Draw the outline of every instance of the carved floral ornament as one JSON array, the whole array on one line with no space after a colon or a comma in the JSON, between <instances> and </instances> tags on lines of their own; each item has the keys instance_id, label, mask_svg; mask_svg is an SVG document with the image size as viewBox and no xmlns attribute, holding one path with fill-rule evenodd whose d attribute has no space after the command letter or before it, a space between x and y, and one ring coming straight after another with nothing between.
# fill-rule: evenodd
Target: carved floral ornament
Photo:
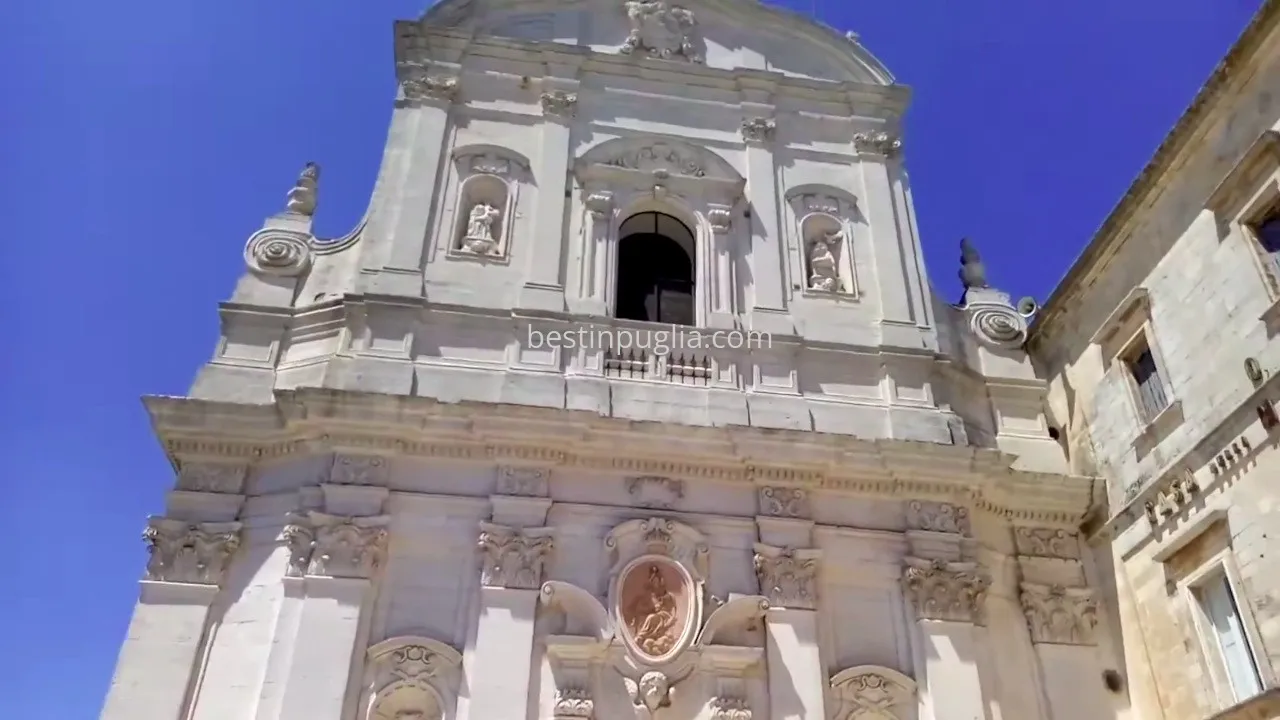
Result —
<instances>
[{"instance_id":1,"label":"carved floral ornament","mask_svg":"<svg viewBox=\"0 0 1280 720\"><path fill-rule=\"evenodd\" d=\"M835 675L831 680L832 695L837 704L831 716L835 720L904 720L914 717L914 709L916 705L917 685L915 681L899 672L889 668L876 666L858 666L845 669Z\"/></svg>"},{"instance_id":2,"label":"carved floral ornament","mask_svg":"<svg viewBox=\"0 0 1280 720\"><path fill-rule=\"evenodd\" d=\"M1079 537L1077 532L1058 528L1016 526L1014 531L1016 550L1018 554L1023 556L1042 557L1076 560L1080 559Z\"/></svg>"},{"instance_id":3,"label":"carved floral ornament","mask_svg":"<svg viewBox=\"0 0 1280 720\"><path fill-rule=\"evenodd\" d=\"M766 143L772 140L776 133L776 122L773 118L753 117L742 120L741 133L744 140L749 143Z\"/></svg>"},{"instance_id":4,"label":"carved floral ornament","mask_svg":"<svg viewBox=\"0 0 1280 720\"><path fill-rule=\"evenodd\" d=\"M500 466L498 471L497 494L504 495L534 497L545 496L548 492L550 470L546 468L526 467Z\"/></svg>"},{"instance_id":5,"label":"carved floral ornament","mask_svg":"<svg viewBox=\"0 0 1280 720\"><path fill-rule=\"evenodd\" d=\"M858 133L853 136L853 143L855 148L859 153L887 157L893 157L899 152L902 146L902 142L900 138L886 131L868 131Z\"/></svg>"},{"instance_id":6,"label":"carved floral ornament","mask_svg":"<svg viewBox=\"0 0 1280 720\"><path fill-rule=\"evenodd\" d=\"M387 544L390 516L350 517L337 516L311 510L305 515L295 515L283 529L280 538L290 550L288 575L298 577L303 575L368 578L380 567Z\"/></svg>"},{"instance_id":7,"label":"carved floral ornament","mask_svg":"<svg viewBox=\"0 0 1280 720\"><path fill-rule=\"evenodd\" d=\"M660 476L639 476L631 478L626 481L626 488L631 497L634 504L641 508L671 509L684 497L685 486L683 481Z\"/></svg>"},{"instance_id":8,"label":"carved floral ornament","mask_svg":"<svg viewBox=\"0 0 1280 720\"><path fill-rule=\"evenodd\" d=\"M943 502L913 500L907 503L907 524L909 529L940 533L957 534L967 537L971 535L971 529L968 510L963 507Z\"/></svg>"},{"instance_id":9,"label":"carved floral ornament","mask_svg":"<svg viewBox=\"0 0 1280 720\"><path fill-rule=\"evenodd\" d=\"M1098 607L1093 591L1087 588L1067 588L1057 585L1045 585L1023 582L1021 586L1021 604L1026 615L1033 642L1051 644L1092 645L1096 643L1095 632L1098 621Z\"/></svg>"},{"instance_id":10,"label":"carved floral ornament","mask_svg":"<svg viewBox=\"0 0 1280 720\"><path fill-rule=\"evenodd\" d=\"M667 195L698 195L717 205L732 209L740 200L745 183L740 173L728 162L710 150L675 138L614 138L591 148L575 161L574 172L576 178L589 192L631 190L652 192L658 199Z\"/></svg>"},{"instance_id":11,"label":"carved floral ornament","mask_svg":"<svg viewBox=\"0 0 1280 720\"><path fill-rule=\"evenodd\" d=\"M230 462L212 462L196 460L188 461L180 461L177 483L177 489L185 491L215 493L241 493L249 467L246 463Z\"/></svg>"},{"instance_id":12,"label":"carved floral ornament","mask_svg":"<svg viewBox=\"0 0 1280 720\"><path fill-rule=\"evenodd\" d=\"M543 567L553 545L553 528L518 529L482 522L478 545L482 552L482 582L485 586L537 590L540 586Z\"/></svg>"},{"instance_id":13,"label":"carved floral ornament","mask_svg":"<svg viewBox=\"0 0 1280 720\"><path fill-rule=\"evenodd\" d=\"M556 90L541 93L540 101L543 112L548 115L563 117L572 117L576 115L578 99L578 94Z\"/></svg>"},{"instance_id":14,"label":"carved floral ornament","mask_svg":"<svg viewBox=\"0 0 1280 720\"><path fill-rule=\"evenodd\" d=\"M818 593L818 562L821 551L810 549L779 548L757 543L755 549L754 565L762 595L768 599L771 606L812 610L816 608Z\"/></svg>"},{"instance_id":15,"label":"carved floral ornament","mask_svg":"<svg viewBox=\"0 0 1280 720\"><path fill-rule=\"evenodd\" d=\"M458 78L443 74L432 73L429 66L424 64L406 62L399 65L397 69L404 100L414 104L431 101L440 102L452 102L457 96L459 88Z\"/></svg>"},{"instance_id":16,"label":"carved floral ornament","mask_svg":"<svg viewBox=\"0 0 1280 720\"><path fill-rule=\"evenodd\" d=\"M462 658L457 651L445 644L428 638L408 636L386 640L372 647L367 651L366 676L367 702L363 716L364 720L438 720L446 716L456 701Z\"/></svg>"},{"instance_id":17,"label":"carved floral ornament","mask_svg":"<svg viewBox=\"0 0 1280 720\"><path fill-rule=\"evenodd\" d=\"M798 487L772 487L767 486L759 488L758 493L760 515L790 518L804 518L809 516L810 512L808 494L806 490Z\"/></svg>"},{"instance_id":18,"label":"carved floral ornament","mask_svg":"<svg viewBox=\"0 0 1280 720\"><path fill-rule=\"evenodd\" d=\"M166 518L151 518L143 534L143 540L147 544L149 556L145 578L152 581L212 585L219 585L223 580L226 568L239 545L241 524L237 522L205 523L192 523Z\"/></svg>"},{"instance_id":19,"label":"carved floral ornament","mask_svg":"<svg viewBox=\"0 0 1280 720\"><path fill-rule=\"evenodd\" d=\"M629 34L620 50L623 54L640 54L659 59L679 59L699 64L704 60L697 49L695 36L696 20L693 11L675 5L667 0L624 0L622 4L627 16L630 28Z\"/></svg>"},{"instance_id":20,"label":"carved floral ornament","mask_svg":"<svg viewBox=\"0 0 1280 720\"><path fill-rule=\"evenodd\" d=\"M976 563L964 562L950 562L907 557L902 580L903 591L919 619L972 623L981 623L986 592L990 585L990 579L980 572Z\"/></svg>"}]
</instances>

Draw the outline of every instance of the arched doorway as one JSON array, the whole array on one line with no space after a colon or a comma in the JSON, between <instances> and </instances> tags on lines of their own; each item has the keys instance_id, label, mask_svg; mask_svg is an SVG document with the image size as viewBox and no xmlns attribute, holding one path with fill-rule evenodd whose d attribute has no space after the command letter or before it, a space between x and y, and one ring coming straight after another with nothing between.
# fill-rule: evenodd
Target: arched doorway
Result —
<instances>
[{"instance_id":1,"label":"arched doorway","mask_svg":"<svg viewBox=\"0 0 1280 720\"><path fill-rule=\"evenodd\" d=\"M621 224L619 231L616 306L615 315L620 318L678 325L695 325L694 288L695 247L693 232L677 218L661 212L642 212L630 217Z\"/></svg>"}]
</instances>

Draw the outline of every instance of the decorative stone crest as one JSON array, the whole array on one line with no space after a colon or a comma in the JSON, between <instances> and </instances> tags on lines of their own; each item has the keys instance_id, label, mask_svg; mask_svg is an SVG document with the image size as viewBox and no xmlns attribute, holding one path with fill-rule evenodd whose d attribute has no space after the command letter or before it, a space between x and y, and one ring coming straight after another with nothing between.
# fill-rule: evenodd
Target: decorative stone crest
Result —
<instances>
[{"instance_id":1,"label":"decorative stone crest","mask_svg":"<svg viewBox=\"0 0 1280 720\"><path fill-rule=\"evenodd\" d=\"M548 492L548 486L550 471L544 468L503 466L498 469L498 475L497 494L504 495L535 497L545 496Z\"/></svg>"},{"instance_id":2,"label":"decorative stone crest","mask_svg":"<svg viewBox=\"0 0 1280 720\"><path fill-rule=\"evenodd\" d=\"M544 113L551 115L563 117L573 117L576 113L578 94L555 90L542 93L540 99L541 105Z\"/></svg>"},{"instance_id":3,"label":"decorative stone crest","mask_svg":"<svg viewBox=\"0 0 1280 720\"><path fill-rule=\"evenodd\" d=\"M744 698L736 696L715 696L710 703L710 720L751 720L752 714L749 703Z\"/></svg>"},{"instance_id":4,"label":"decorative stone crest","mask_svg":"<svg viewBox=\"0 0 1280 720\"><path fill-rule=\"evenodd\" d=\"M741 122L741 133L744 140L749 143L768 143L774 138L776 131L776 122L773 118L754 117L745 119Z\"/></svg>"},{"instance_id":5,"label":"decorative stone crest","mask_svg":"<svg viewBox=\"0 0 1280 720\"><path fill-rule=\"evenodd\" d=\"M622 523L607 534L604 544L611 556L612 564L610 575L615 578L628 563L638 557L646 555L665 555L689 570L696 582L705 580L708 569L709 548L703 535L688 525L669 519L656 517L644 520L632 520Z\"/></svg>"},{"instance_id":6,"label":"decorative stone crest","mask_svg":"<svg viewBox=\"0 0 1280 720\"><path fill-rule=\"evenodd\" d=\"M553 546L552 528L518 529L482 522L478 545L482 552L482 582L485 586L535 590L540 587L542 571L547 556Z\"/></svg>"},{"instance_id":7,"label":"decorative stone crest","mask_svg":"<svg viewBox=\"0 0 1280 720\"><path fill-rule=\"evenodd\" d=\"M944 533L957 534L968 537L971 532L968 509L947 503L915 500L908 503L907 510L907 524L910 529Z\"/></svg>"},{"instance_id":8,"label":"decorative stone crest","mask_svg":"<svg viewBox=\"0 0 1280 720\"><path fill-rule=\"evenodd\" d=\"M636 505L643 508L670 509L680 500L684 497L684 481L658 476L640 476L628 479L626 483L627 490Z\"/></svg>"},{"instance_id":9,"label":"decorative stone crest","mask_svg":"<svg viewBox=\"0 0 1280 720\"><path fill-rule=\"evenodd\" d=\"M685 156L681 149L667 143L655 143L629 152L623 153L606 160L605 165L644 172L665 172L670 174L701 178L706 176L706 172L697 159Z\"/></svg>"},{"instance_id":10,"label":"decorative stone crest","mask_svg":"<svg viewBox=\"0 0 1280 720\"><path fill-rule=\"evenodd\" d=\"M819 550L779 548L757 543L755 547L754 566L762 595L767 598L771 606L798 609L815 609L817 601L817 581Z\"/></svg>"},{"instance_id":11,"label":"decorative stone crest","mask_svg":"<svg viewBox=\"0 0 1280 720\"><path fill-rule=\"evenodd\" d=\"M1018 555L1076 560L1080 560L1080 550L1077 532L1057 528L1029 527L1017 526L1014 530L1016 548Z\"/></svg>"},{"instance_id":12,"label":"decorative stone crest","mask_svg":"<svg viewBox=\"0 0 1280 720\"><path fill-rule=\"evenodd\" d=\"M311 510L306 516L295 516L292 522L283 528L280 538L290 548L289 575L295 576L306 575L366 578L371 577L381 564L388 537L389 516L355 517L336 516Z\"/></svg>"},{"instance_id":13,"label":"decorative stone crest","mask_svg":"<svg viewBox=\"0 0 1280 720\"><path fill-rule=\"evenodd\" d=\"M859 666L846 669L836 674L831 680L832 694L837 706L831 716L835 720L895 720L914 717L912 710L916 703L917 684L906 676L889 668L873 666Z\"/></svg>"},{"instance_id":14,"label":"decorative stone crest","mask_svg":"<svg viewBox=\"0 0 1280 720\"><path fill-rule=\"evenodd\" d=\"M673 5L667 0L625 0L624 5L630 26L630 32L619 52L625 54L642 53L654 58L667 59L682 59L696 63L702 63L702 56L697 52L694 34L696 21L693 13L687 9Z\"/></svg>"},{"instance_id":15,"label":"decorative stone crest","mask_svg":"<svg viewBox=\"0 0 1280 720\"><path fill-rule=\"evenodd\" d=\"M337 484L353 485L382 486L387 484L389 474L388 459L378 456L356 456L339 454L334 457L330 473L330 482Z\"/></svg>"},{"instance_id":16,"label":"decorative stone crest","mask_svg":"<svg viewBox=\"0 0 1280 720\"><path fill-rule=\"evenodd\" d=\"M183 491L234 494L242 492L248 467L242 463L221 463L198 461L181 461L177 481L177 488Z\"/></svg>"},{"instance_id":17,"label":"decorative stone crest","mask_svg":"<svg viewBox=\"0 0 1280 720\"><path fill-rule=\"evenodd\" d=\"M369 648L366 666L369 694L369 704L363 717L367 720L438 720L444 716L445 708L452 705L461 657L453 648L434 640L417 637L392 638Z\"/></svg>"},{"instance_id":18,"label":"decorative stone crest","mask_svg":"<svg viewBox=\"0 0 1280 720\"><path fill-rule=\"evenodd\" d=\"M840 244L844 238L843 230L821 232L810 240L807 259L809 273L808 289L822 292L835 292L841 289L836 257Z\"/></svg>"},{"instance_id":19,"label":"decorative stone crest","mask_svg":"<svg viewBox=\"0 0 1280 720\"><path fill-rule=\"evenodd\" d=\"M566 719L581 720L590 720L594 715L594 702L590 694L587 690L579 688L561 688L557 690L553 711L553 719L558 720Z\"/></svg>"},{"instance_id":20,"label":"decorative stone crest","mask_svg":"<svg viewBox=\"0 0 1280 720\"><path fill-rule=\"evenodd\" d=\"M451 102L456 98L459 86L457 78L435 75L431 75L425 65L410 63L400 65L400 81L404 99L412 103L418 103L429 100Z\"/></svg>"},{"instance_id":21,"label":"decorative stone crest","mask_svg":"<svg viewBox=\"0 0 1280 720\"><path fill-rule=\"evenodd\" d=\"M902 145L901 139L884 131L856 133L853 138L855 149L860 153L892 157L898 153Z\"/></svg>"},{"instance_id":22,"label":"decorative stone crest","mask_svg":"<svg viewBox=\"0 0 1280 720\"><path fill-rule=\"evenodd\" d=\"M241 524L237 522L209 523L191 523L165 518L151 518L142 536L148 547L149 557L145 578L152 581L212 585L220 585L230 559L239 545Z\"/></svg>"},{"instance_id":23,"label":"decorative stone crest","mask_svg":"<svg viewBox=\"0 0 1280 720\"><path fill-rule=\"evenodd\" d=\"M618 576L615 613L622 638L629 651L647 665L660 665L676 656L692 642L701 619L696 600L698 591L695 581L681 565L664 556L650 555L633 560Z\"/></svg>"},{"instance_id":24,"label":"decorative stone crest","mask_svg":"<svg viewBox=\"0 0 1280 720\"><path fill-rule=\"evenodd\" d=\"M493 205L484 202L480 202L473 205L468 215L465 233L458 249L462 252L475 255L499 255L499 244L495 234L495 227L502 215L501 211Z\"/></svg>"},{"instance_id":25,"label":"decorative stone crest","mask_svg":"<svg viewBox=\"0 0 1280 720\"><path fill-rule=\"evenodd\" d=\"M940 560L931 561L908 556L902 580L903 591L919 619L974 623L981 622L986 591L990 585L990 579L980 573L975 563L948 562Z\"/></svg>"},{"instance_id":26,"label":"decorative stone crest","mask_svg":"<svg viewBox=\"0 0 1280 720\"><path fill-rule=\"evenodd\" d=\"M759 487L758 493L760 514L775 517L797 518L808 517L810 513L809 503L807 491L802 488L792 487L766 487Z\"/></svg>"},{"instance_id":27,"label":"decorative stone crest","mask_svg":"<svg viewBox=\"0 0 1280 720\"><path fill-rule=\"evenodd\" d=\"M1098 607L1092 590L1085 588L1067 588L1057 585L1043 585L1023 582L1021 586L1021 604L1026 615L1033 642L1051 644L1092 645L1096 643L1095 630L1098 623Z\"/></svg>"},{"instance_id":28,"label":"decorative stone crest","mask_svg":"<svg viewBox=\"0 0 1280 720\"><path fill-rule=\"evenodd\" d=\"M269 227L259 231L251 236L245 247L244 256L246 264L250 270L258 274L288 277L296 276L303 273L311 264L310 234L297 231Z\"/></svg>"}]
</instances>

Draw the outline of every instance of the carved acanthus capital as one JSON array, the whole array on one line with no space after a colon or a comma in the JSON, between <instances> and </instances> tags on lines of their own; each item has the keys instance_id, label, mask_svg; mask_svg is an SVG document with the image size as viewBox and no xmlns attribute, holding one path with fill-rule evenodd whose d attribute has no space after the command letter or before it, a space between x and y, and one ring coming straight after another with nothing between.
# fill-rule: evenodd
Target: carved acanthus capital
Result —
<instances>
[{"instance_id":1,"label":"carved acanthus capital","mask_svg":"<svg viewBox=\"0 0 1280 720\"><path fill-rule=\"evenodd\" d=\"M760 515L789 518L809 518L810 509L807 491L802 488L792 487L759 487L758 494Z\"/></svg>"},{"instance_id":2,"label":"carved acanthus capital","mask_svg":"<svg viewBox=\"0 0 1280 720\"><path fill-rule=\"evenodd\" d=\"M404 63L399 68L399 76L404 99L412 103L417 103L425 101L452 102L457 96L459 85L457 78L431 74L426 66L413 63Z\"/></svg>"},{"instance_id":3,"label":"carved acanthus capital","mask_svg":"<svg viewBox=\"0 0 1280 720\"><path fill-rule=\"evenodd\" d=\"M723 234L728 232L732 226L732 211L731 207L718 206L708 209L707 218L713 232L717 234Z\"/></svg>"},{"instance_id":4,"label":"carved acanthus capital","mask_svg":"<svg viewBox=\"0 0 1280 720\"><path fill-rule=\"evenodd\" d=\"M772 141L776 132L776 122L773 118L755 117L744 119L741 124L741 133L744 140L749 143L766 143Z\"/></svg>"},{"instance_id":5,"label":"carved acanthus capital","mask_svg":"<svg viewBox=\"0 0 1280 720\"><path fill-rule=\"evenodd\" d=\"M238 494L243 491L244 483L248 468L245 463L227 463L196 461L181 461L176 485L179 490L197 492Z\"/></svg>"},{"instance_id":6,"label":"carved acanthus capital","mask_svg":"<svg viewBox=\"0 0 1280 720\"><path fill-rule=\"evenodd\" d=\"M564 117L572 117L576 115L578 99L577 94L556 90L541 93L540 101L543 112L549 115Z\"/></svg>"},{"instance_id":7,"label":"carved acanthus capital","mask_svg":"<svg viewBox=\"0 0 1280 720\"><path fill-rule=\"evenodd\" d=\"M855 134L853 138L855 149L860 153L891 157L897 154L902 146L901 139L885 131L874 131Z\"/></svg>"},{"instance_id":8,"label":"carved acanthus capital","mask_svg":"<svg viewBox=\"0 0 1280 720\"><path fill-rule=\"evenodd\" d=\"M712 698L710 705L710 720L752 720L752 712L748 702L744 697L720 695Z\"/></svg>"},{"instance_id":9,"label":"carved acanthus capital","mask_svg":"<svg viewBox=\"0 0 1280 720\"><path fill-rule=\"evenodd\" d=\"M355 517L335 516L311 510L306 516L294 516L281 532L280 539L290 548L289 574L339 577L370 578L381 564L388 537L389 516Z\"/></svg>"},{"instance_id":10,"label":"carved acanthus capital","mask_svg":"<svg viewBox=\"0 0 1280 720\"><path fill-rule=\"evenodd\" d=\"M481 522L478 545L483 554L482 565L482 583L487 586L534 590L540 588L543 566L553 546L553 528L518 529Z\"/></svg>"},{"instance_id":11,"label":"carved acanthus capital","mask_svg":"<svg viewBox=\"0 0 1280 720\"><path fill-rule=\"evenodd\" d=\"M969 536L971 532L968 509L947 503L915 500L909 502L907 508L907 524L909 529Z\"/></svg>"},{"instance_id":12,"label":"carved acanthus capital","mask_svg":"<svg viewBox=\"0 0 1280 720\"><path fill-rule=\"evenodd\" d=\"M754 564L762 595L768 598L771 607L815 610L818 596L818 575L820 550L780 548L756 543Z\"/></svg>"},{"instance_id":13,"label":"carved acanthus capital","mask_svg":"<svg viewBox=\"0 0 1280 720\"><path fill-rule=\"evenodd\" d=\"M981 622L986 591L990 585L990 579L979 571L975 563L955 563L938 560L931 561L918 558L907 557L902 580L904 594L913 607L919 619L959 622Z\"/></svg>"},{"instance_id":14,"label":"carved acanthus capital","mask_svg":"<svg viewBox=\"0 0 1280 720\"><path fill-rule=\"evenodd\" d=\"M587 194L584 200L584 204L593 217L597 219L603 219L608 217L612 213L614 197L611 192L603 191L595 191Z\"/></svg>"},{"instance_id":15,"label":"carved acanthus capital","mask_svg":"<svg viewBox=\"0 0 1280 720\"><path fill-rule=\"evenodd\" d=\"M241 524L237 522L207 523L192 523L164 518L151 518L142 536L148 547L149 557L145 579L154 581L211 585L218 585L222 582L226 567L239 545Z\"/></svg>"},{"instance_id":16,"label":"carved acanthus capital","mask_svg":"<svg viewBox=\"0 0 1280 720\"><path fill-rule=\"evenodd\" d=\"M583 688L575 687L565 687L557 690L553 710L553 720L591 720L594 716L594 702L589 691Z\"/></svg>"},{"instance_id":17,"label":"carved acanthus capital","mask_svg":"<svg viewBox=\"0 0 1280 720\"><path fill-rule=\"evenodd\" d=\"M1080 560L1079 538L1077 532L1056 528L1032 527L1015 527L1015 541L1018 554L1024 556L1045 557L1072 560Z\"/></svg>"},{"instance_id":18,"label":"carved acanthus capital","mask_svg":"<svg viewBox=\"0 0 1280 720\"><path fill-rule=\"evenodd\" d=\"M1098 623L1098 606L1092 590L1085 588L1066 588L1056 585L1051 586L1023 582L1021 586L1021 604L1026 615L1033 642L1051 644L1092 645L1096 643L1095 630Z\"/></svg>"},{"instance_id":19,"label":"carved acanthus capital","mask_svg":"<svg viewBox=\"0 0 1280 720\"><path fill-rule=\"evenodd\" d=\"M348 455L339 454L334 457L331 469L329 481L335 484L379 486L386 485L389 475L389 464L388 459L380 456Z\"/></svg>"}]
</instances>

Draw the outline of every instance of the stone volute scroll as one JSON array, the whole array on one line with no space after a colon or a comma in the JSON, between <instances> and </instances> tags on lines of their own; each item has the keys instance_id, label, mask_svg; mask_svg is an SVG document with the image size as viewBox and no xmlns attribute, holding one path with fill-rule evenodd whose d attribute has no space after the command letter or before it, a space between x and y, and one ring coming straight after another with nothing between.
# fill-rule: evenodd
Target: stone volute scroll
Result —
<instances>
[{"instance_id":1,"label":"stone volute scroll","mask_svg":"<svg viewBox=\"0 0 1280 720\"><path fill-rule=\"evenodd\" d=\"M1027 298L1014 307L1008 294L990 286L987 279L985 266L976 247L967 237L961 240L961 265L959 276L965 289L959 308L965 313L970 331L976 340L983 345L995 349L1015 349L1021 347L1027 336L1029 322L1036 310L1035 302Z\"/></svg>"},{"instance_id":2,"label":"stone volute scroll","mask_svg":"<svg viewBox=\"0 0 1280 720\"><path fill-rule=\"evenodd\" d=\"M367 651L365 687L367 697L360 720L449 720L455 716L455 709L462 668L462 656L454 648L433 639L411 636L391 638L371 647Z\"/></svg>"},{"instance_id":3,"label":"stone volute scroll","mask_svg":"<svg viewBox=\"0 0 1280 720\"><path fill-rule=\"evenodd\" d=\"M834 296L856 297L859 292L853 255L852 238L857 215L856 198L836 188L814 185L792 188L788 195L788 203L796 222L792 254L799 255L793 263L793 272L797 279L796 285L809 295L820 296L826 294Z\"/></svg>"},{"instance_id":4,"label":"stone volute scroll","mask_svg":"<svg viewBox=\"0 0 1280 720\"><path fill-rule=\"evenodd\" d=\"M244 251L245 262L251 272L264 276L293 277L303 274L310 266L313 259L312 217L316 209L320 169L318 163L308 162L286 197L285 211L267 219L263 227L249 238Z\"/></svg>"},{"instance_id":5,"label":"stone volute scroll","mask_svg":"<svg viewBox=\"0 0 1280 720\"><path fill-rule=\"evenodd\" d=\"M830 681L832 698L835 702L835 708L831 715L832 720L915 720L917 704L917 683L906 675L890 668L866 665L847 668L834 675Z\"/></svg>"},{"instance_id":6,"label":"stone volute scroll","mask_svg":"<svg viewBox=\"0 0 1280 720\"><path fill-rule=\"evenodd\" d=\"M530 167L528 159L510 149L487 145L472 145L454 150L454 166L457 178L452 228L442 235L449 239L448 255L453 258L488 260L506 260L515 223L521 216L518 212L520 187L528 178Z\"/></svg>"}]
</instances>

